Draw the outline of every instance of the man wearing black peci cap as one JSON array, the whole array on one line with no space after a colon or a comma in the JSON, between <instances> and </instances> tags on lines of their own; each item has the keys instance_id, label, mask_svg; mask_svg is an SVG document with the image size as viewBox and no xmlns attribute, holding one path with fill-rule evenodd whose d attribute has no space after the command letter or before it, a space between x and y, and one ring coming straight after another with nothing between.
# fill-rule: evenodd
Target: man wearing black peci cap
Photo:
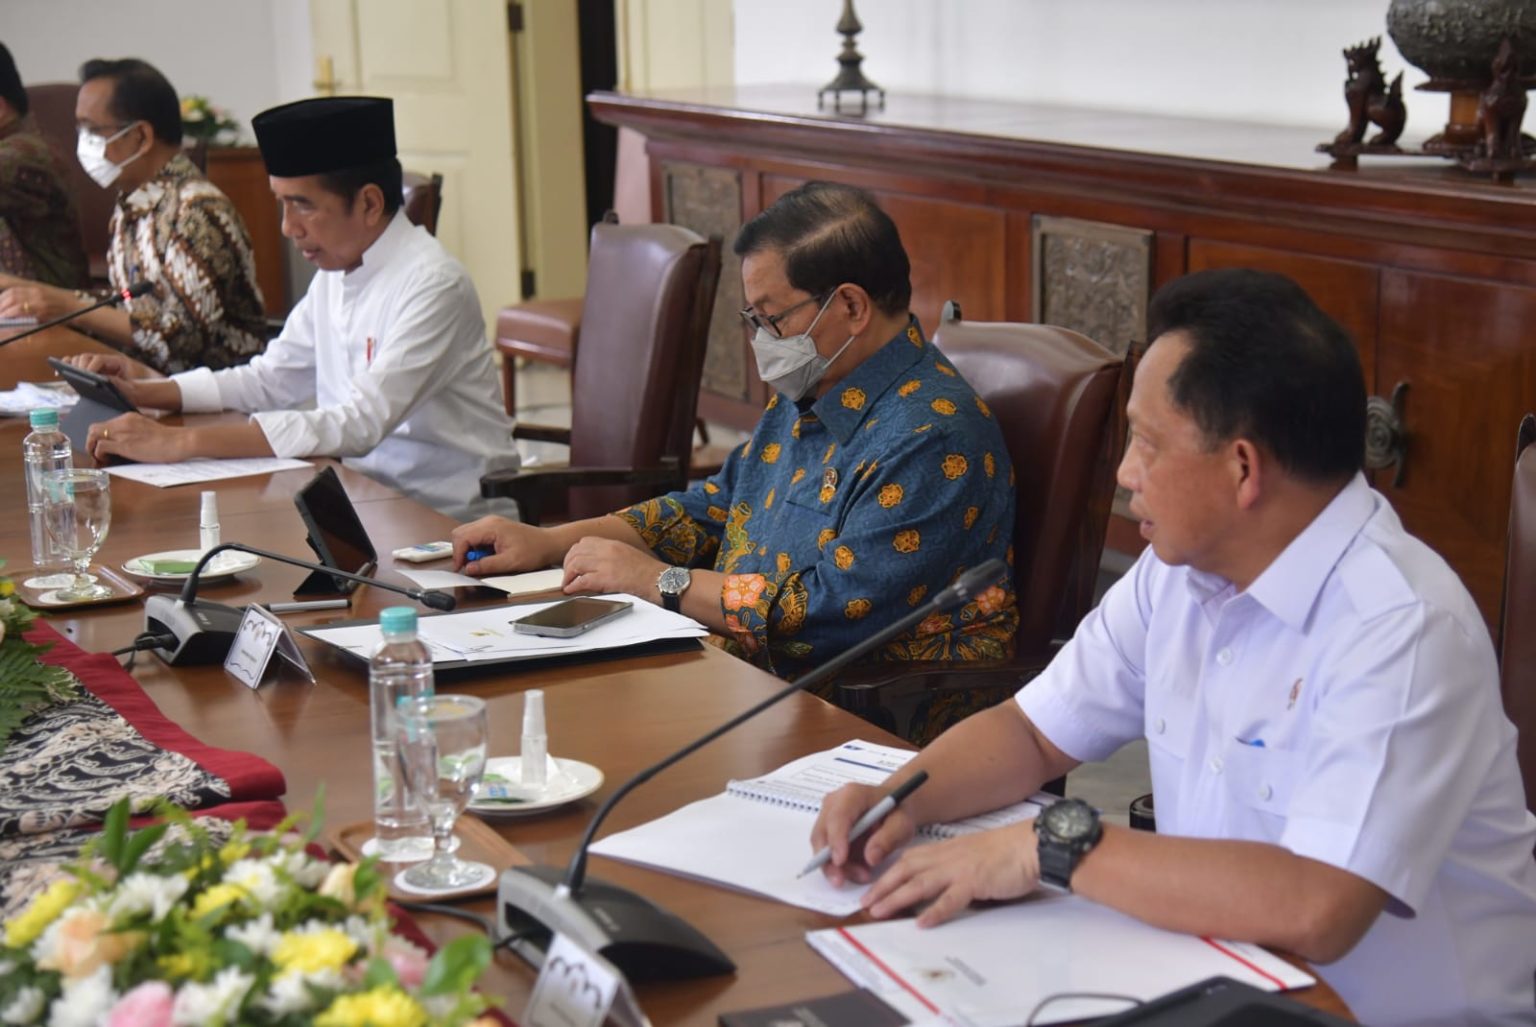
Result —
<instances>
[{"instance_id":1,"label":"man wearing black peci cap","mask_svg":"<svg viewBox=\"0 0 1536 1027\"><path fill-rule=\"evenodd\" d=\"M99 460L112 455L143 461L173 461L199 456L333 456L428 505L460 518L488 511L489 504L476 498L481 475L518 465L474 286L464 269L432 236L400 215L402 172L396 154L391 100L365 97L310 99L267 110L252 121L274 193L281 205L283 232L320 271L266 353L246 366L217 372L200 369L162 379L135 377L137 369L110 355L75 358L81 366L122 377L121 389L139 406L198 412L232 409L256 412L247 423L173 428L132 413L92 426L88 447Z\"/></svg>"}]
</instances>

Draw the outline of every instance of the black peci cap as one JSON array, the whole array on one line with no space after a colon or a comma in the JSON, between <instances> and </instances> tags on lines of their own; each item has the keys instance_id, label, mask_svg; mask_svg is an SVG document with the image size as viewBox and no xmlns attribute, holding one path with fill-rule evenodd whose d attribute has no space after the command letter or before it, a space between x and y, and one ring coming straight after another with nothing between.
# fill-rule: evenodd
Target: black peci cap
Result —
<instances>
[{"instance_id":1,"label":"black peci cap","mask_svg":"<svg viewBox=\"0 0 1536 1027\"><path fill-rule=\"evenodd\" d=\"M251 122L268 174L288 178L328 173L362 166L397 156L391 99L370 97L324 97L293 102L259 113Z\"/></svg>"}]
</instances>

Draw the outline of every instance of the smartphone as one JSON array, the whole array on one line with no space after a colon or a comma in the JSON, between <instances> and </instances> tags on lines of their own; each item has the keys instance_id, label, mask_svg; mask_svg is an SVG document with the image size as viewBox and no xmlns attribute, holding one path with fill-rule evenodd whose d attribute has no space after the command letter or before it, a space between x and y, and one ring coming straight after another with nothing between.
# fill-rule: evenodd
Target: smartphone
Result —
<instances>
[{"instance_id":1,"label":"smartphone","mask_svg":"<svg viewBox=\"0 0 1536 1027\"><path fill-rule=\"evenodd\" d=\"M574 637L629 611L632 606L631 602L577 596L511 622L516 632L563 638Z\"/></svg>"},{"instance_id":2,"label":"smartphone","mask_svg":"<svg viewBox=\"0 0 1536 1027\"><path fill-rule=\"evenodd\" d=\"M453 555L453 546L451 542L445 541L436 541L393 550L391 555L397 560L414 563L428 562L449 557Z\"/></svg>"}]
</instances>

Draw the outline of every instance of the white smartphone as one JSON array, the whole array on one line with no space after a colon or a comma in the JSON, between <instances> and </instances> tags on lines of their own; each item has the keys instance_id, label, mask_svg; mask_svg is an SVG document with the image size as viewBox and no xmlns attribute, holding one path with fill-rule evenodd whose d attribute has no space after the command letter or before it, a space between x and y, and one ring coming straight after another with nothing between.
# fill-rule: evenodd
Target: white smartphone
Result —
<instances>
[{"instance_id":1,"label":"white smartphone","mask_svg":"<svg viewBox=\"0 0 1536 1027\"><path fill-rule=\"evenodd\" d=\"M563 638L574 637L629 611L633 604L627 601L607 600L589 597L577 597L557 603L542 610L511 622L516 632Z\"/></svg>"},{"instance_id":2,"label":"white smartphone","mask_svg":"<svg viewBox=\"0 0 1536 1027\"><path fill-rule=\"evenodd\" d=\"M397 560L414 563L428 562L449 557L453 555L453 546L451 542L443 541L436 541L402 548L394 550L391 555Z\"/></svg>"}]
</instances>

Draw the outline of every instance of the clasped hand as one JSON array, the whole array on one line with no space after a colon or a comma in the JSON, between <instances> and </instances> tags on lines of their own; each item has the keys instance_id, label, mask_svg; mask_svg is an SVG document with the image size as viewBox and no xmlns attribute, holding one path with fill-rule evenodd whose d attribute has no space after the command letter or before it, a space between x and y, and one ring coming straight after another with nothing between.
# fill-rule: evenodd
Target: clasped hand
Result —
<instances>
[{"instance_id":1,"label":"clasped hand","mask_svg":"<svg viewBox=\"0 0 1536 1027\"><path fill-rule=\"evenodd\" d=\"M627 593L656 602L660 599L655 582L666 565L633 545L595 535L580 538L562 554L550 530L491 515L461 526L452 532L455 566L465 573L476 576L525 571L563 562L564 574L562 585L564 592ZM489 553L476 561L466 560L471 549Z\"/></svg>"},{"instance_id":2,"label":"clasped hand","mask_svg":"<svg viewBox=\"0 0 1536 1027\"><path fill-rule=\"evenodd\" d=\"M813 852L829 844L833 855L822 871L832 884L873 882L860 903L871 916L885 919L927 902L917 921L919 927L932 927L949 919L975 901L1015 899L1033 891L1039 879L1034 824L1024 823L930 844L908 847L876 878L874 869L913 839L917 827L905 807L898 807L861 839L848 840L848 832L860 815L881 799L880 789L851 783L825 798L810 839Z\"/></svg>"}]
</instances>

